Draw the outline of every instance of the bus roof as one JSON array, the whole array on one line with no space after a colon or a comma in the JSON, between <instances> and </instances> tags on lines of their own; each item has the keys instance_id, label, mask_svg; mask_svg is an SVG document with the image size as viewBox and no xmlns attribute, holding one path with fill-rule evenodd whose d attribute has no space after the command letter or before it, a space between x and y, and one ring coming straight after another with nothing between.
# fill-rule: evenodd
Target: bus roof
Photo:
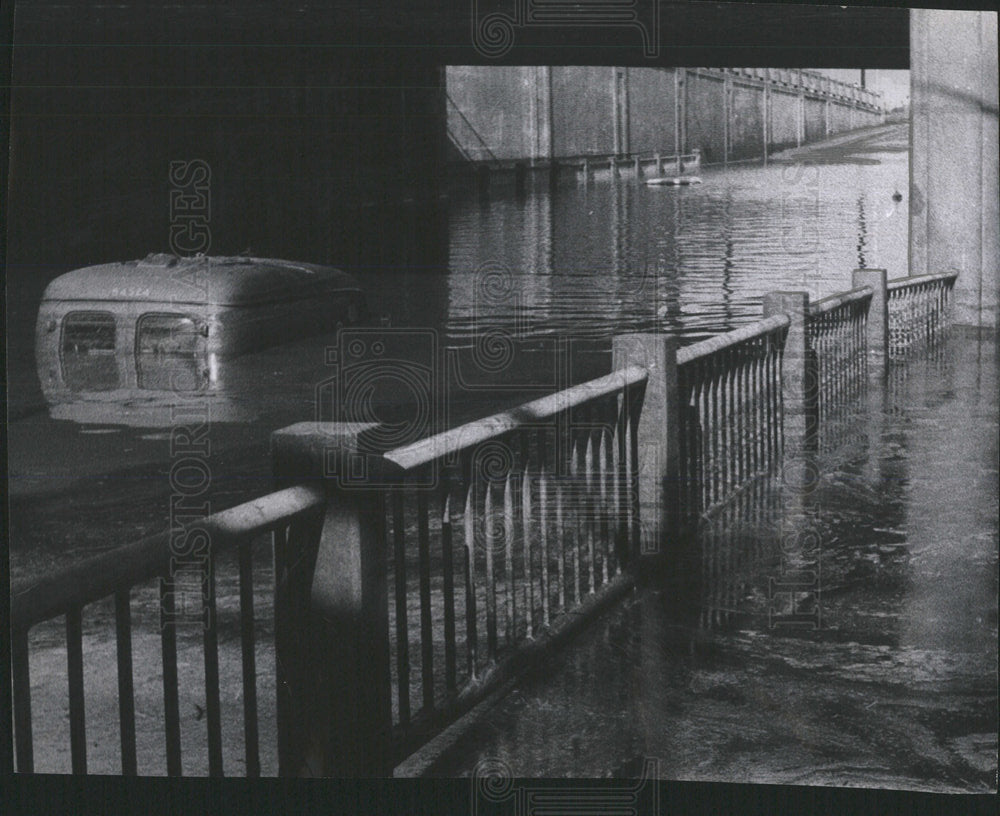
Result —
<instances>
[{"instance_id":1,"label":"bus roof","mask_svg":"<svg viewBox=\"0 0 1000 816\"><path fill-rule=\"evenodd\" d=\"M139 301L241 306L324 294L336 291L361 291L358 282L348 274L331 267L274 259L238 256L232 257L180 257L160 252L139 260L95 265L73 270L53 280L46 289L43 300Z\"/></svg>"}]
</instances>

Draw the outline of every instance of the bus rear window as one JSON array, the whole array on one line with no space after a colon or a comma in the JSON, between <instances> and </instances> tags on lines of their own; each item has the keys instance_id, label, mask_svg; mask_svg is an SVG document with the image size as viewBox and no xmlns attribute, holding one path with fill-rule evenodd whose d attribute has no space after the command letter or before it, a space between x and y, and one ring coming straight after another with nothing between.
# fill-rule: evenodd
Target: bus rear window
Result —
<instances>
[{"instance_id":1,"label":"bus rear window","mask_svg":"<svg viewBox=\"0 0 1000 816\"><path fill-rule=\"evenodd\" d=\"M183 315L161 314L147 314L139 319L136 338L138 387L151 390L194 391L202 387L204 349L203 336L198 325L193 318Z\"/></svg>"},{"instance_id":2,"label":"bus rear window","mask_svg":"<svg viewBox=\"0 0 1000 816\"><path fill-rule=\"evenodd\" d=\"M71 312L63 319L61 357L64 381L71 390L103 391L116 389L119 385L119 372L115 356L116 328L114 316L106 312Z\"/></svg>"}]
</instances>

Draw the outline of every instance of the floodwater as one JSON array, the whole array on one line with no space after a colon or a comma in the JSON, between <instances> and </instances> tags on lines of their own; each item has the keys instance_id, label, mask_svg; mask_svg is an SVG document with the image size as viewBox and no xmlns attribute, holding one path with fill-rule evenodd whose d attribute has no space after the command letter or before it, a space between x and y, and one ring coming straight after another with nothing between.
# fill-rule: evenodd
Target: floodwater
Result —
<instances>
[{"instance_id":1,"label":"floodwater","mask_svg":"<svg viewBox=\"0 0 1000 816\"><path fill-rule=\"evenodd\" d=\"M807 501L791 499L766 482L745 493L676 552L671 572L635 594L497 704L430 769L434 773L463 776L487 766L526 776L638 776L644 766L663 778L985 791L995 787L997 715L997 362L993 342L954 338L931 355L892 371L887 390L874 389L823 449L823 479ZM389 349L380 359L358 358L382 418L402 418L402 436L426 433L608 371L612 336L626 331L666 331L689 343L757 319L765 291L805 289L814 299L849 287L852 268L884 266L892 278L905 274L907 204L891 197L907 188L906 126L882 128L778 163L702 169L700 187L648 188L630 179L540 183L521 196L497 182L486 199L457 189L450 200L446 246L411 253L406 265L371 265L358 270L374 318L370 326L282 346L225 363L226 391L189 404L208 421L211 509L221 509L271 489L268 435L275 429L322 414L343 394L330 386L329 346L343 354L356 341ZM162 425L162 395L111 406L97 418L93 406L45 406L29 352L11 356L9 447L13 578L35 573L166 527L171 489L170 428ZM36 712L63 727L64 682L48 687L66 661L56 623L37 629L32 656ZM815 627L786 627L790 601L779 591L788 571L776 541L790 528L798 533L797 567L815 572L819 590L803 608L815 617ZM159 686L153 613L136 614L137 696L154 715ZM29 350L42 281L12 289L11 349ZM107 755L93 766L115 771L114 698L96 676L87 675L88 709L108 724ZM89 648L111 659L107 605L97 604L84 621ZM184 684L185 740L202 730L198 678ZM263 598L259 700L273 700ZM138 725L141 751L159 757L160 720L153 716ZM232 565L219 567L221 607L235 603ZM69 770L65 751L38 758L39 768ZM420 222L381 223L375 233L414 232ZM239 720L239 695L223 699L226 722ZM240 743L226 741L226 769L239 767ZM237 665L235 646L222 657L224 672ZM199 661L194 651L180 669L190 673Z\"/></svg>"},{"instance_id":2,"label":"floodwater","mask_svg":"<svg viewBox=\"0 0 1000 816\"><path fill-rule=\"evenodd\" d=\"M358 270L373 318L371 326L281 346L221 364L225 389L201 401L185 398L190 421L208 421L210 485L204 496L215 511L269 490L269 433L288 424L330 414L335 403L397 423L399 444L609 371L611 336L627 331L666 331L688 343L760 318L762 293L777 289L807 290L814 298L849 287L852 268L884 265L893 277L905 274L907 204L893 202L893 192L907 190L906 126L890 125L864 134L840 136L832 147L800 159L701 169L702 185L677 188L647 187L630 178L583 181L564 176L553 190L543 179L519 196L508 181L497 180L486 199L467 187L454 190L449 205L446 245L427 248L418 212L406 223L367 224L374 245L417 234L402 264L370 264ZM126 542L166 527L171 486L170 427L164 427L163 393L94 408L94 395L81 393L79 403L45 406L31 354L35 312L44 283L66 269L48 269L27 281L9 281L9 472L14 576ZM325 350L333 346L345 361L355 339L367 350L379 343L390 350L376 360L367 351L359 359L358 393L330 386L337 373Z\"/></svg>"},{"instance_id":3,"label":"floodwater","mask_svg":"<svg viewBox=\"0 0 1000 816\"><path fill-rule=\"evenodd\" d=\"M659 576L491 707L429 768L433 775L491 777L650 777L685 780L875 787L935 791L995 792L997 776L998 365L995 341L953 335L945 347L890 372L889 384L858 404L848 433L824 457L822 478L807 498L784 495L775 485L759 484L704 524L695 541L672 550L666 575ZM815 575L814 589L798 595L794 611L782 591L792 564Z\"/></svg>"}]
</instances>

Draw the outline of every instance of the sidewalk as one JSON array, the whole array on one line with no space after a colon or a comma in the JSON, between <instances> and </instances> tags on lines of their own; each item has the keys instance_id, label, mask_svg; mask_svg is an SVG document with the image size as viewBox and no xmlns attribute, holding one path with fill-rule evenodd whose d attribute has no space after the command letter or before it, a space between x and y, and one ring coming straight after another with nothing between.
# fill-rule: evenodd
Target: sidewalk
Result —
<instances>
[{"instance_id":1,"label":"sidewalk","mask_svg":"<svg viewBox=\"0 0 1000 816\"><path fill-rule=\"evenodd\" d=\"M645 759L655 759L658 776L665 779L876 787L940 791L994 792L997 772L997 532L998 424L996 343L956 335L940 350L891 371L888 387L870 395L835 454L827 457L818 489L799 511L803 545L819 563L819 629L777 627L767 614L782 610L768 582L781 574L781 549L774 532L788 502L765 485L708 526L674 582L637 591L625 604L591 627L541 671L486 708L428 770L434 776L469 776L479 767L502 768L515 777L636 777Z\"/></svg>"}]
</instances>

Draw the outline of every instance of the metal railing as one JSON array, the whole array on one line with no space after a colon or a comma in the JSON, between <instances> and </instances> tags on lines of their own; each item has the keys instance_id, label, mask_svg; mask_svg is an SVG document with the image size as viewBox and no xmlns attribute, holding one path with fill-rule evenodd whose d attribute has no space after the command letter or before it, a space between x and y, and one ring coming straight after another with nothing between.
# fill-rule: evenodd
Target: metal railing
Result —
<instances>
[{"instance_id":1,"label":"metal railing","mask_svg":"<svg viewBox=\"0 0 1000 816\"><path fill-rule=\"evenodd\" d=\"M887 282L889 326L889 353L892 358L904 358L907 353L920 347L934 344L939 340L946 325L947 310L958 272L946 272L895 279Z\"/></svg>"},{"instance_id":2,"label":"metal railing","mask_svg":"<svg viewBox=\"0 0 1000 816\"><path fill-rule=\"evenodd\" d=\"M87 731L84 700L83 610L90 605L113 598L115 627L122 774L137 774L136 727L132 653L132 590L156 580L160 623L166 764L169 775L181 775L181 735L178 691L177 630L184 611L175 603L182 598L167 581L176 553L171 546L194 537L205 554L198 591L195 620L203 631L206 730L209 775L223 775L223 763L218 640L219 626L215 590L215 561L224 550L237 550L239 568L239 636L241 653L246 775L259 776L258 716L256 686L252 547L259 536L273 534L275 581L280 585L286 568L325 503L322 489L302 486L290 488L215 514L182 527L113 550L39 579L26 580L12 587L12 659L17 772L32 773L34 766L28 636L34 625L65 615L72 773L87 773Z\"/></svg>"},{"instance_id":3,"label":"metal railing","mask_svg":"<svg viewBox=\"0 0 1000 816\"><path fill-rule=\"evenodd\" d=\"M392 539L390 621L397 762L410 753L428 733L482 698L501 679L504 659L611 584L633 560L638 533L635 429L647 375L643 369L629 368L383 454L384 460L400 474L390 490L388 527Z\"/></svg>"},{"instance_id":4,"label":"metal railing","mask_svg":"<svg viewBox=\"0 0 1000 816\"><path fill-rule=\"evenodd\" d=\"M140 586L158 611L167 774L182 773L177 621L184 615L173 574L177 545L193 536L204 556L194 613L202 634L208 774L224 773L219 631L238 632L246 774L256 777L261 769L255 619L254 543L271 535L274 597L275 728L280 774L386 772L635 583L640 541L661 547L676 521L705 518L782 465L781 458L809 448L811 401L818 394L820 424L832 424L834 409L858 397L860 384L886 347L886 309L895 335L909 344L940 337L956 273L885 282L885 270L857 270L854 277L873 282L810 304L806 293L768 293L764 320L672 352L661 335L615 337L616 370L611 374L393 450L362 454L371 466L357 492L332 483L328 463L360 454L342 440L356 433L345 423L303 423L274 433L275 477L288 488L12 588L12 664L17 771L34 770L29 633L42 622L65 616L71 759L73 773L86 773L88 739L84 687L83 610L92 605L113 607L122 774L138 773L132 649L134 591ZM216 608L216 566L227 551L238 563L238 610ZM318 476L301 471L302 450L322 460ZM332 750L319 745L331 735L345 742ZM716 606L724 614L732 600L721 595ZM675 500L682 515L670 521Z\"/></svg>"},{"instance_id":5,"label":"metal railing","mask_svg":"<svg viewBox=\"0 0 1000 816\"><path fill-rule=\"evenodd\" d=\"M788 317L781 314L681 349L677 354L679 397L681 416L680 471L681 506L688 516L704 513L725 500L749 481L771 470L780 454L781 438L780 382L783 346L789 323Z\"/></svg>"},{"instance_id":6,"label":"metal railing","mask_svg":"<svg viewBox=\"0 0 1000 816\"><path fill-rule=\"evenodd\" d=\"M862 286L843 293L833 295L810 304L806 321L808 347L815 357L816 375L816 408L820 426L859 397L867 379L867 321L874 290L868 286Z\"/></svg>"}]
</instances>

